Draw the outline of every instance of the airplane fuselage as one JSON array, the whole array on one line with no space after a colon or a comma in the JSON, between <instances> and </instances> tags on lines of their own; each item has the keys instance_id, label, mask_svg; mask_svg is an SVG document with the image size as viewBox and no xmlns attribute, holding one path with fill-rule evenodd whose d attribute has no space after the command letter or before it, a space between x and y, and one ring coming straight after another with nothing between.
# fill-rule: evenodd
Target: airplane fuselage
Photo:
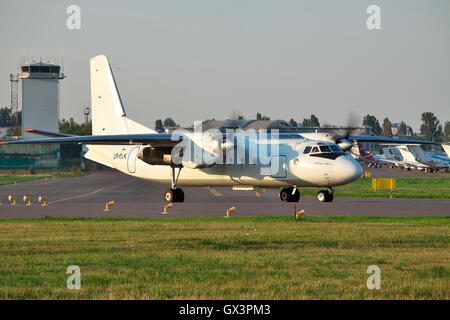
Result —
<instances>
[{"instance_id":1,"label":"airplane fuselage","mask_svg":"<svg viewBox=\"0 0 450 320\"><path fill-rule=\"evenodd\" d=\"M329 145L337 146L330 143L299 139L290 139L288 140L280 140L278 153L270 155L270 163L263 165L257 161L253 164L246 163L242 164L217 164L202 168L194 168L182 167L177 180L177 185L182 186L237 186L276 187L292 186L303 187L330 187L347 184L359 178L362 174L362 170L359 164L349 155L345 155L342 151L331 152ZM172 178L172 167L167 165L151 165L139 159L138 155L146 146L129 145L101 146L88 145L89 152L86 157L114 168L126 174L147 180L170 185ZM276 161L277 167L269 173L263 171L273 165ZM321 152L320 147L327 149L330 152ZM307 146L311 152L304 153ZM89 155L94 154L94 159Z\"/></svg>"}]
</instances>

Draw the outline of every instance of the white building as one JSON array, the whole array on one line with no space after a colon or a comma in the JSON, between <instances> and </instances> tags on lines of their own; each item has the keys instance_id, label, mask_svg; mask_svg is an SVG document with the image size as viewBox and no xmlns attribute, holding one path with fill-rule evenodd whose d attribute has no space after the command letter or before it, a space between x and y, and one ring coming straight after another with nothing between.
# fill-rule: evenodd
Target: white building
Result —
<instances>
[{"instance_id":1,"label":"white building","mask_svg":"<svg viewBox=\"0 0 450 320\"><path fill-rule=\"evenodd\" d=\"M25 132L26 129L37 129L46 131L59 132L59 106L60 102L59 89L59 80L64 78L64 75L61 71L61 67L55 64L38 62L26 63L21 65L21 71L18 75L18 79L22 80L21 86L22 92L22 135L23 139L35 139L41 137L34 134Z\"/></svg>"}]
</instances>

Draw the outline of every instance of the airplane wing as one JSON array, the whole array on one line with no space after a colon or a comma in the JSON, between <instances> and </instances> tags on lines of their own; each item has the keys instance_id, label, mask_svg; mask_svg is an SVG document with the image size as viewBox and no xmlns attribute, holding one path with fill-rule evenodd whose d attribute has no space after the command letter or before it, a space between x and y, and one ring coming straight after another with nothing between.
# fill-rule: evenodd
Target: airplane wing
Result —
<instances>
[{"instance_id":1,"label":"airplane wing","mask_svg":"<svg viewBox=\"0 0 450 320\"><path fill-rule=\"evenodd\" d=\"M151 134L130 134L108 135L82 136L70 136L45 139L17 140L8 140L0 141L0 145L15 144L59 144L66 143L75 144L98 145L148 145L156 147L173 147L184 138L182 135L163 134L157 133Z\"/></svg>"},{"instance_id":2,"label":"airplane wing","mask_svg":"<svg viewBox=\"0 0 450 320\"><path fill-rule=\"evenodd\" d=\"M437 144L436 142L419 140L405 139L389 138L385 137L365 136L354 136L352 135L347 138L352 141L365 142L387 143L400 144ZM346 138L343 134L341 138Z\"/></svg>"}]
</instances>

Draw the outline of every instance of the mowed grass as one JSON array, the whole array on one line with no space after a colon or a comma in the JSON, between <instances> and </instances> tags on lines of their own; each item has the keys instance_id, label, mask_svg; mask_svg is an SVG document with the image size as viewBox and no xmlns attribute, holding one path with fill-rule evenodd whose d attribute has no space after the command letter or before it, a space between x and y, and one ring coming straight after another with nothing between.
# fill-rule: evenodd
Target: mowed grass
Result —
<instances>
[{"instance_id":1,"label":"mowed grass","mask_svg":"<svg viewBox=\"0 0 450 320\"><path fill-rule=\"evenodd\" d=\"M4 175L0 175L0 185L7 184L11 184L23 182L27 181L31 181L45 179L61 178L76 177L82 176L87 173L81 172L56 172L58 173L36 174L24 174Z\"/></svg>"},{"instance_id":2,"label":"mowed grass","mask_svg":"<svg viewBox=\"0 0 450 320\"><path fill-rule=\"evenodd\" d=\"M396 178L396 189L393 194L393 198L441 198L450 199L450 178L445 177L443 178L433 177L435 178ZM350 184L339 186L335 188L335 196L352 197L389 197L391 192L390 190L379 190L375 192L371 190L372 182L372 178L361 178ZM300 190L302 195L316 195L318 188L301 188Z\"/></svg>"},{"instance_id":3,"label":"mowed grass","mask_svg":"<svg viewBox=\"0 0 450 320\"><path fill-rule=\"evenodd\" d=\"M449 299L449 247L450 221L448 217L398 218L372 217L307 217L302 221L296 221L291 217L255 217L249 218L131 219L110 218L98 219L68 219L0 220L0 299ZM66 286L67 277L66 270L71 264L81 267L81 290L69 290ZM371 265L378 265L381 269L381 290L368 290L366 269Z\"/></svg>"}]
</instances>

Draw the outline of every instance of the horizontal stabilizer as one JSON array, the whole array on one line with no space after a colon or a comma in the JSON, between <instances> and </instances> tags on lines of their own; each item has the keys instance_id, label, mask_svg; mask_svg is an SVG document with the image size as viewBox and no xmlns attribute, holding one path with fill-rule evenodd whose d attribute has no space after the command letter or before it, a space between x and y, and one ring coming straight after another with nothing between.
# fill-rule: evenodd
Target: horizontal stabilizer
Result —
<instances>
[{"instance_id":1,"label":"horizontal stabilizer","mask_svg":"<svg viewBox=\"0 0 450 320\"><path fill-rule=\"evenodd\" d=\"M40 130L34 129L28 129L24 131L30 133L31 133L39 135L46 136L54 138L63 137L73 137L77 135L73 135L64 133L59 133Z\"/></svg>"}]
</instances>

